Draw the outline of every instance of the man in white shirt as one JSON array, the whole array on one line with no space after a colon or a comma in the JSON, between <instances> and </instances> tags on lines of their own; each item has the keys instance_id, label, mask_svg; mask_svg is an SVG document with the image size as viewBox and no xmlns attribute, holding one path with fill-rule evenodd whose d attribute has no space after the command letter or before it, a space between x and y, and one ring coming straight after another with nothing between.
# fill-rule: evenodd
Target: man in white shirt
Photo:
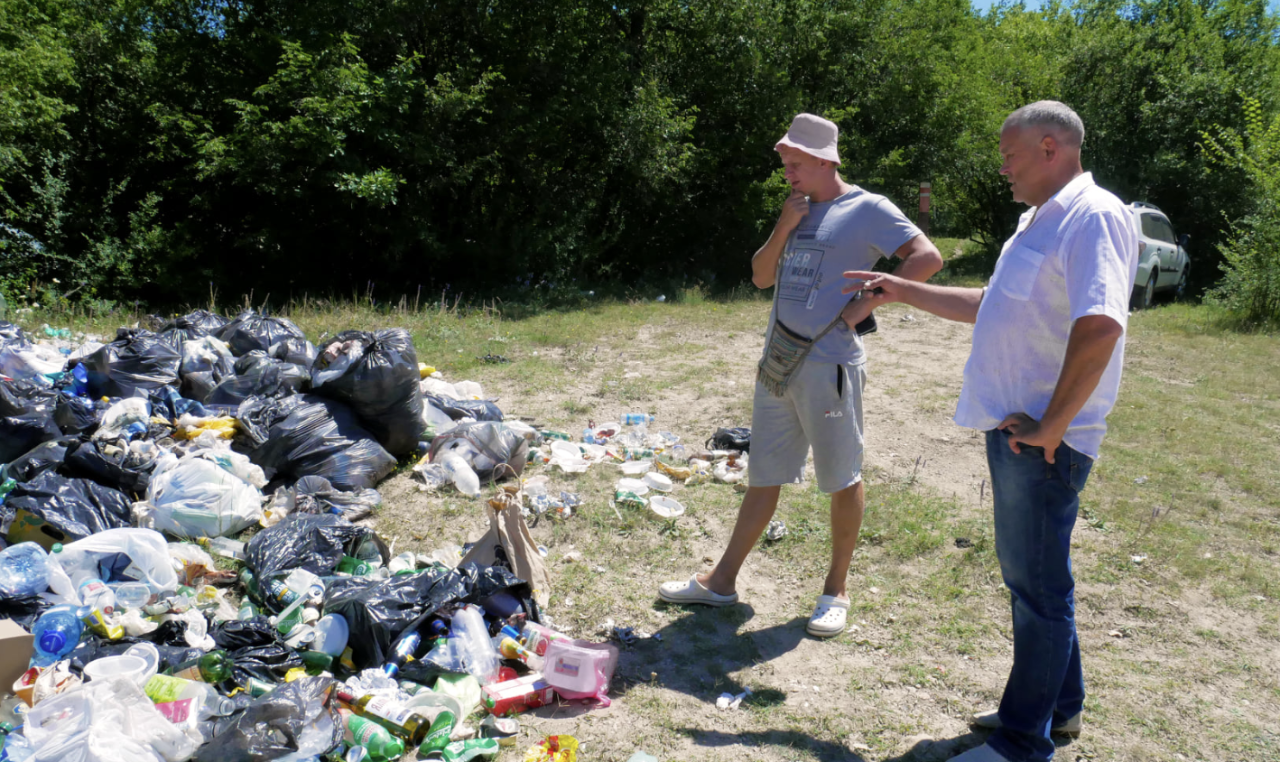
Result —
<instances>
[{"instance_id":1,"label":"man in white shirt","mask_svg":"<svg viewBox=\"0 0 1280 762\"><path fill-rule=\"evenodd\" d=\"M975 724L995 729L985 744L954 758L952 762L1045 762L1055 754L1050 732L1078 733L1085 692L1074 615L1074 589L1070 561L1070 539L1082 491L1106 429L1105 417L1114 405L1120 384L1128 306L1137 268L1137 233L1130 213L1116 196L1096 185L1079 161L1085 128L1074 111L1059 102L1042 101L1020 108L1007 118L1001 132L1002 174L1010 181L1013 199L1031 206L1004 247L987 288L950 288L917 283L878 273L850 270L845 277L865 281L845 288L847 292L863 289L872 303L903 302L946 318L976 324L955 421L985 431L993 489L996 549L1005 583L1012 593L1014 662L998 711L975 715Z\"/></svg>"}]
</instances>

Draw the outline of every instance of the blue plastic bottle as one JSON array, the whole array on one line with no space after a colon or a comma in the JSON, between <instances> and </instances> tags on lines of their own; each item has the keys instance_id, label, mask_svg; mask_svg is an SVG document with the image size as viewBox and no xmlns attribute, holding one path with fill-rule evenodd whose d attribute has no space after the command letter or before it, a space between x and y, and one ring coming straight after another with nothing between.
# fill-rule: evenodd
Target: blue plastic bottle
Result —
<instances>
[{"instance_id":1,"label":"blue plastic bottle","mask_svg":"<svg viewBox=\"0 0 1280 762\"><path fill-rule=\"evenodd\" d=\"M73 381L72 388L74 395L82 397L88 397L88 386L87 371L82 364L77 364L73 369L71 373Z\"/></svg>"},{"instance_id":2,"label":"blue plastic bottle","mask_svg":"<svg viewBox=\"0 0 1280 762\"><path fill-rule=\"evenodd\" d=\"M647 414L635 413L629 413L621 415L620 419L621 425L637 425L650 423L655 420L655 416Z\"/></svg>"},{"instance_id":3,"label":"blue plastic bottle","mask_svg":"<svg viewBox=\"0 0 1280 762\"><path fill-rule=\"evenodd\" d=\"M38 594L47 590L47 555L41 546L33 542L23 542L11 546L0 552L0 592L10 597L29 596Z\"/></svg>"},{"instance_id":4,"label":"blue plastic bottle","mask_svg":"<svg viewBox=\"0 0 1280 762\"><path fill-rule=\"evenodd\" d=\"M62 659L73 650L79 641L84 629L83 617L93 612L89 607L76 607L64 604L49 609L37 620L32 630L34 638L35 654L32 661L36 666L47 667Z\"/></svg>"}]
</instances>

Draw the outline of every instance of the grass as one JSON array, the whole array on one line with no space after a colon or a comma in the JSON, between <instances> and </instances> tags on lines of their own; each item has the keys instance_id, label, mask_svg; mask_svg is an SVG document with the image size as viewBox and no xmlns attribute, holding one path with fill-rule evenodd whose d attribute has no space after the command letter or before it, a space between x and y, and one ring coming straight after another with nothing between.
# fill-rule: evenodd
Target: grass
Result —
<instances>
[{"instance_id":1,"label":"grass","mask_svg":"<svg viewBox=\"0 0 1280 762\"><path fill-rule=\"evenodd\" d=\"M790 530L779 542L762 541L749 564L774 585L754 605L697 612L654 602L652 587L717 555L731 529L739 495L724 484L683 487L676 494L688 511L675 522L609 505L615 474L599 466L576 478L552 473L554 487L580 493L585 505L569 520L539 522L531 531L546 548L554 583L553 620L577 636L601 640L606 620L663 636L625 648L611 712L570 720L528 718L530 732L570 732L589 744L591 759L624 761L638 747L669 759L927 759L903 746L912 736L963 737L963 714L997 699L1008 663L1010 622L988 515L930 488L927 478L868 468L868 520L853 565L851 621L860 626L825 644L802 637L815 581L826 572L829 536L827 499L810 483L786 490L778 516ZM1074 557L1089 685L1088 732L1063 758L1223 760L1280 758L1280 680L1274 658L1280 637L1280 353L1277 336L1232 332L1227 317L1209 307L1175 304L1132 315L1121 396L1083 501ZM626 411L659 412L660 422L694 443L717 425L749 423L749 371L769 303L758 298L717 301L696 290L666 302L604 302L576 310L523 313L499 306L436 305L418 311L300 301L286 312L315 341L349 328L405 327L412 332L420 360L438 367L449 380L474 379L502 395L501 406L568 432ZM474 539L482 523L476 504L449 493L429 498L391 488L378 528L402 549L426 550ZM892 403L942 415L955 401L943 391L897 383ZM79 317L31 313L20 321L31 329L45 322L108 334L133 316ZM962 242L940 240L953 283L970 284L974 276L950 264L978 254ZM757 693L738 713L714 710L714 696L747 686ZM503 355L508 364L483 363L485 354Z\"/></svg>"}]
</instances>

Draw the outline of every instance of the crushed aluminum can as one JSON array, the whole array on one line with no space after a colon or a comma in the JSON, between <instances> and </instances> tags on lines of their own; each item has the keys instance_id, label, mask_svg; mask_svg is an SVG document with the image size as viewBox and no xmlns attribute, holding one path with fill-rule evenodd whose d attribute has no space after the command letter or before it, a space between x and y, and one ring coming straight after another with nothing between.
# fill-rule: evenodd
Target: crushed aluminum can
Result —
<instances>
[{"instance_id":1,"label":"crushed aluminum can","mask_svg":"<svg viewBox=\"0 0 1280 762\"><path fill-rule=\"evenodd\" d=\"M784 522L777 520L769 522L766 532L766 539L770 541L776 541L781 539L787 535L788 531Z\"/></svg>"}]
</instances>

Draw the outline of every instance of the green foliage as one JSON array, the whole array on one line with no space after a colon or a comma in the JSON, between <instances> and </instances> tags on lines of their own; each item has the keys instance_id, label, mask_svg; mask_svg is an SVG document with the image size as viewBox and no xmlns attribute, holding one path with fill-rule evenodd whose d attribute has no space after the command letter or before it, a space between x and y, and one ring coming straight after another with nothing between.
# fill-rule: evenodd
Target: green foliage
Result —
<instances>
[{"instance_id":1,"label":"green foliage","mask_svg":"<svg viewBox=\"0 0 1280 762\"><path fill-rule=\"evenodd\" d=\"M729 4L647 0L633 4L570 0L523 3L207 0L0 0L0 220L43 244L35 249L0 243L5 293L32 301L56 277L80 298L163 301L200 300L212 288L227 296L358 291L383 302L417 293L578 293L583 287L674 291L700 283L724 293L746 280L748 258L767 233L787 192L772 146L797 111L822 113L841 125L845 177L912 210L919 181L934 183L933 232L977 240L986 256L964 258L976 277L1014 227L1018 212L999 173L998 128L1012 108L1043 97L1063 100L1079 110L1089 131L1084 160L1100 183L1126 199L1156 202L1193 241L1194 276L1210 283L1225 209L1235 221L1255 191L1243 165L1211 162L1195 145L1206 129L1244 130L1239 103L1253 97L1266 118L1280 110L1280 60L1276 22L1262 0L1079 0L1034 11L1008 4L978 15L966 0L743 0Z\"/></svg>"},{"instance_id":2,"label":"green foliage","mask_svg":"<svg viewBox=\"0 0 1280 762\"><path fill-rule=\"evenodd\" d=\"M1237 314L1246 322L1268 326L1280 325L1280 113L1273 114L1268 121L1261 103L1257 99L1246 98L1244 104L1244 130L1218 127L1215 134L1205 133L1203 147L1209 159L1219 166L1240 171L1248 178L1254 194L1251 211L1232 223L1228 237L1219 247L1224 259L1222 266L1224 277L1209 296Z\"/></svg>"}]
</instances>

